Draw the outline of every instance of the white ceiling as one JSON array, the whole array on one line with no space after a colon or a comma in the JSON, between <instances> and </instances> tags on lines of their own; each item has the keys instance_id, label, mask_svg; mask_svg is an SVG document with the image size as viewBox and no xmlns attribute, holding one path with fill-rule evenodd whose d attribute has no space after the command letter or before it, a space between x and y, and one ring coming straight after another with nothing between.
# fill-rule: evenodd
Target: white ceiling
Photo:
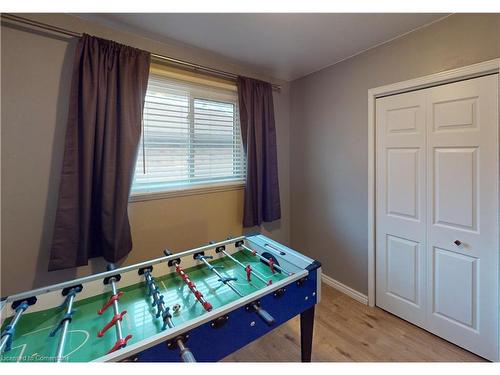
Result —
<instances>
[{"instance_id":1,"label":"white ceiling","mask_svg":"<svg viewBox=\"0 0 500 375\"><path fill-rule=\"evenodd\" d=\"M79 16L116 28L136 33L155 39L165 37L215 52L227 57L246 63L264 71L277 78L290 81L321 69L381 43L442 18L446 14L344 14L339 13L319 14L149 14L137 14L102 13L98 14L79 14Z\"/></svg>"}]
</instances>

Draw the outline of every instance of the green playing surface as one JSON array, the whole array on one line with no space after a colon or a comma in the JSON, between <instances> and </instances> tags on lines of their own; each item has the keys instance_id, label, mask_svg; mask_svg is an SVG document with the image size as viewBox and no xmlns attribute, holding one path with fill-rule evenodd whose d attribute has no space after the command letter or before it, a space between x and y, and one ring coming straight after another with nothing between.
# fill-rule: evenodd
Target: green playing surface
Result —
<instances>
[{"instance_id":1,"label":"green playing surface","mask_svg":"<svg viewBox=\"0 0 500 375\"><path fill-rule=\"evenodd\" d=\"M96 335L113 316L113 309L111 305L102 316L96 313L110 297L109 293L95 296L81 300L75 299L74 307L75 311L69 327L64 353L68 362L84 362L93 360L106 354L116 341L116 332L113 326L100 338ZM24 313L16 327L11 350L0 356L0 361L6 362L27 361L53 361L60 336L60 331L53 337L48 337L51 331L64 315L64 311L58 307L42 311L29 313L29 309ZM161 332L162 320L155 318L156 309L151 306L152 298L148 296L145 283L141 281L136 284L120 289L124 294L119 301L120 311L127 310L123 318L122 323L124 337L130 334L134 336L128 341L129 345ZM167 306L171 307L175 304L181 304L180 312L172 314L175 326L201 315L206 312L179 276L175 272L164 276L155 278L155 282L161 293ZM218 277L203 264L185 270L198 289L215 309L234 301L240 298L229 287L218 281ZM252 281L247 283L245 270L229 258L225 257L210 263L224 266L218 271L225 276L239 278L233 284L242 294L247 295L265 287L264 283L252 275ZM273 275L268 267L246 251L240 251L232 255L244 264L251 264L253 270L267 280L271 279L275 282L284 279L284 275L277 273ZM3 329L10 319L4 321ZM155 267L167 267L162 264Z\"/></svg>"}]
</instances>

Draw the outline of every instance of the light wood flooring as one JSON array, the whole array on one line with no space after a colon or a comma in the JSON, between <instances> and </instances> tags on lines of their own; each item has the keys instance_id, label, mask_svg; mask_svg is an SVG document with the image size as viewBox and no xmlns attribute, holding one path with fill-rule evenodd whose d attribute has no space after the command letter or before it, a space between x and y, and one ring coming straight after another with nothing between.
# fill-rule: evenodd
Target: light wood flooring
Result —
<instances>
[{"instance_id":1,"label":"light wood flooring","mask_svg":"<svg viewBox=\"0 0 500 375\"><path fill-rule=\"evenodd\" d=\"M334 362L343 361L362 361L367 362L388 361L414 362L419 361L483 361L485 360L403 320L381 309L366 306L324 284L323 284L321 301L316 308L312 361ZM296 317L290 321L224 359L227 362L239 361L254 362L289 362L300 361L300 339L299 318Z\"/></svg>"}]
</instances>

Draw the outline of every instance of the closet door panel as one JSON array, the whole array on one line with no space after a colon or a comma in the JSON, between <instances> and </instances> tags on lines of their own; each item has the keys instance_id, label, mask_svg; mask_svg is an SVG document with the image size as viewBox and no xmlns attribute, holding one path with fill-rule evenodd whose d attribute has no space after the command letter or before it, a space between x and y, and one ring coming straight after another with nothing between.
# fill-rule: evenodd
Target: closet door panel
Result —
<instances>
[{"instance_id":1,"label":"closet door panel","mask_svg":"<svg viewBox=\"0 0 500 375\"><path fill-rule=\"evenodd\" d=\"M425 318L425 247L426 215L425 208L425 154L425 98L420 91L377 100L376 122L377 126L376 182L377 212L376 301L377 305L418 325L423 325Z\"/></svg>"},{"instance_id":2,"label":"closet door panel","mask_svg":"<svg viewBox=\"0 0 500 375\"><path fill-rule=\"evenodd\" d=\"M428 218L427 271L428 278L427 327L434 333L461 346L489 359L498 359L498 216L498 75L492 75L427 89L427 163L428 195L427 208Z\"/></svg>"},{"instance_id":3,"label":"closet door panel","mask_svg":"<svg viewBox=\"0 0 500 375\"><path fill-rule=\"evenodd\" d=\"M477 231L478 198L478 174L479 152L478 147L435 147L433 155L434 161L434 199L433 210L434 214L433 221L434 225L459 230ZM456 182L458 177L459 183Z\"/></svg>"}]
</instances>

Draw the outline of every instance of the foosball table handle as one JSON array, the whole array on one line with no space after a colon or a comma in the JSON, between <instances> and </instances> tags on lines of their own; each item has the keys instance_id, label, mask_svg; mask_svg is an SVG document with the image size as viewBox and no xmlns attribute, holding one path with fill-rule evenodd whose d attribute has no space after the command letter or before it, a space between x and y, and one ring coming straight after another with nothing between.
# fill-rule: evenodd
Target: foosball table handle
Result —
<instances>
[{"instance_id":1,"label":"foosball table handle","mask_svg":"<svg viewBox=\"0 0 500 375\"><path fill-rule=\"evenodd\" d=\"M183 362L196 362L196 360L189 348L185 348L181 350L180 355Z\"/></svg>"},{"instance_id":2,"label":"foosball table handle","mask_svg":"<svg viewBox=\"0 0 500 375\"><path fill-rule=\"evenodd\" d=\"M186 346L185 342L189 337L189 335L182 335L172 340L167 342L167 347L171 350L179 349L180 353L180 356L183 362L196 362L196 360L190 349Z\"/></svg>"},{"instance_id":3,"label":"foosball table handle","mask_svg":"<svg viewBox=\"0 0 500 375\"><path fill-rule=\"evenodd\" d=\"M267 325L271 326L275 323L275 319L265 310L259 307L256 308L256 313L262 318Z\"/></svg>"}]
</instances>

